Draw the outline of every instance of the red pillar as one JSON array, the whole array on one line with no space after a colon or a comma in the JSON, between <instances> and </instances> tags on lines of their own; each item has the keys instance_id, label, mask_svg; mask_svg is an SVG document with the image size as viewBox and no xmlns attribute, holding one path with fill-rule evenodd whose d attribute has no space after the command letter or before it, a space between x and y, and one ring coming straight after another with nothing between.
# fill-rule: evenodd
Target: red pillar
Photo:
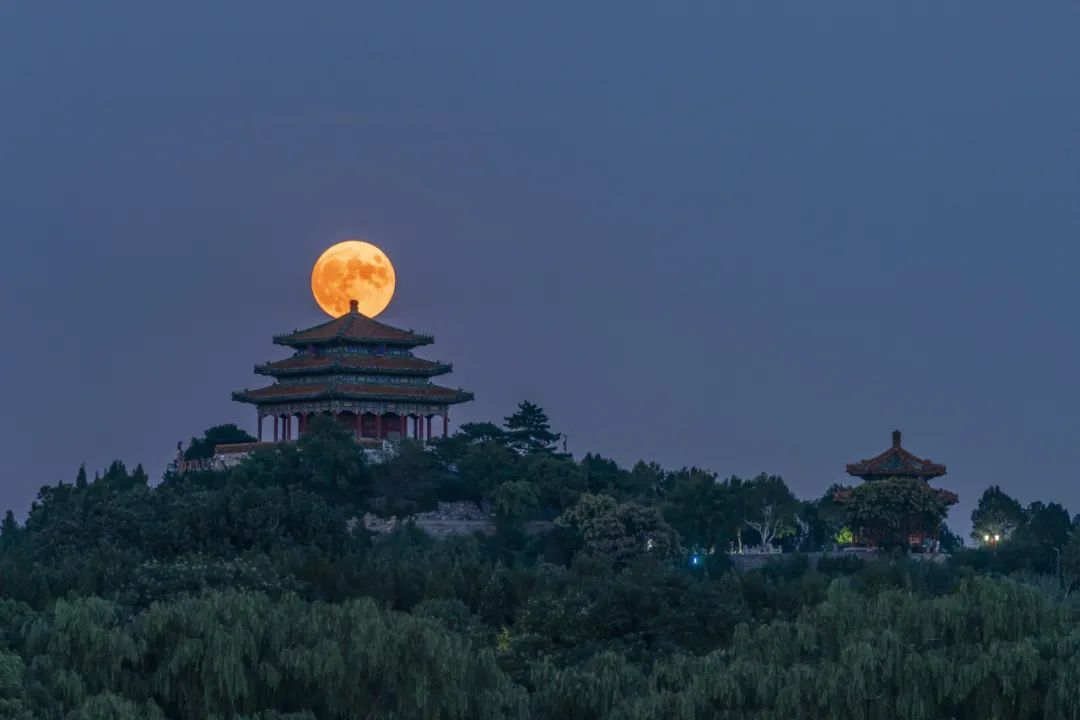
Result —
<instances>
[{"instance_id":1,"label":"red pillar","mask_svg":"<svg viewBox=\"0 0 1080 720\"><path fill-rule=\"evenodd\" d=\"M430 442L432 435L432 416L428 415L426 418L426 441Z\"/></svg>"},{"instance_id":2,"label":"red pillar","mask_svg":"<svg viewBox=\"0 0 1080 720\"><path fill-rule=\"evenodd\" d=\"M274 419L274 442L277 442L279 438L279 416L275 414Z\"/></svg>"},{"instance_id":3,"label":"red pillar","mask_svg":"<svg viewBox=\"0 0 1080 720\"><path fill-rule=\"evenodd\" d=\"M442 416L443 420L442 436L445 438L448 436L448 412L444 412Z\"/></svg>"},{"instance_id":4,"label":"red pillar","mask_svg":"<svg viewBox=\"0 0 1080 720\"><path fill-rule=\"evenodd\" d=\"M383 417L382 413L378 413L376 417L377 417L376 426L376 437L381 440L384 434L383 431Z\"/></svg>"},{"instance_id":5,"label":"red pillar","mask_svg":"<svg viewBox=\"0 0 1080 720\"><path fill-rule=\"evenodd\" d=\"M356 413L354 421L354 427L355 435L358 439L362 437L362 413Z\"/></svg>"},{"instance_id":6,"label":"red pillar","mask_svg":"<svg viewBox=\"0 0 1080 720\"><path fill-rule=\"evenodd\" d=\"M262 443L263 429L263 417L261 414L257 414L257 440Z\"/></svg>"},{"instance_id":7,"label":"red pillar","mask_svg":"<svg viewBox=\"0 0 1080 720\"><path fill-rule=\"evenodd\" d=\"M401 439L407 439L408 436L407 431L407 416L403 414L404 415L400 415L400 433Z\"/></svg>"}]
</instances>

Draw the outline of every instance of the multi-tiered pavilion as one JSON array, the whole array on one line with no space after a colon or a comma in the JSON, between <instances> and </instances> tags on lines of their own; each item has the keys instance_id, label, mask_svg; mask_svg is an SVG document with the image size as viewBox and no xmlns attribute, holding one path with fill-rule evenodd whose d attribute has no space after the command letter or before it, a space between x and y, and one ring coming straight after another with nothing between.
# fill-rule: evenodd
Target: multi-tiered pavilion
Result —
<instances>
[{"instance_id":1,"label":"multi-tiered pavilion","mask_svg":"<svg viewBox=\"0 0 1080 720\"><path fill-rule=\"evenodd\" d=\"M947 474L946 466L917 456L903 448L901 444L901 431L895 430L892 434L892 446L874 457L846 465L846 473L869 483L892 479L920 480L929 486L929 481ZM937 538L941 527L929 534L922 529L909 528L906 534L907 543L914 547L923 546L926 540L932 540L935 548ZM955 505L959 501L956 494L948 490L930 487L947 506ZM833 498L844 505L852 500L853 488L841 488L834 493ZM873 546L878 545L884 538L880 533L876 534L872 533L862 534L862 540ZM912 521L917 526L917 518Z\"/></svg>"},{"instance_id":2,"label":"multi-tiered pavilion","mask_svg":"<svg viewBox=\"0 0 1080 720\"><path fill-rule=\"evenodd\" d=\"M421 442L431 438L433 418L441 418L441 436L447 436L450 406L474 399L470 392L435 385L431 378L451 372L450 364L415 357L412 349L434 342L432 337L392 327L361 314L354 300L348 313L323 324L275 337L274 343L294 349L293 357L256 366L254 372L274 378L275 384L259 389L235 392L232 399L257 406L258 440L263 441L264 427L272 417L273 441L294 439L305 432L312 416L326 413L354 431L358 440L380 441L411 437Z\"/></svg>"}]
</instances>

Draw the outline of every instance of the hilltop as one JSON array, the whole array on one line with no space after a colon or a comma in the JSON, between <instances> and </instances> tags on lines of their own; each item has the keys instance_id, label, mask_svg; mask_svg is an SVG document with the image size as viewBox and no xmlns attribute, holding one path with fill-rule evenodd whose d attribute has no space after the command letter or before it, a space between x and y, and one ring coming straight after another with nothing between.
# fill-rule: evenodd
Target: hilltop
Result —
<instances>
[{"instance_id":1,"label":"hilltop","mask_svg":"<svg viewBox=\"0 0 1080 720\"><path fill-rule=\"evenodd\" d=\"M167 474L159 483L117 461L100 474L42 488L23 526L9 512L0 528L0 718L203 719L455 718L616 719L747 717L898 718L1071 717L1080 711L1076 675L1080 654L1075 585L1080 567L1080 535L1065 509L1051 503L1022 507L999 488L988 488L972 520L983 546L969 549L943 527L925 548L890 542L897 527L938 527L943 516L918 488L889 477L852 488L854 505L834 488L817 500L798 500L780 477L723 478L700 468L665 469L644 460L627 469L596 455L569 457L540 407L525 403L505 422L464 425L456 435L424 445L405 440L387 457L372 459L340 425L316 417L298 441L261 448L231 469ZM488 533L432 537L407 520L441 503L467 504L491 520ZM826 558L812 567L801 553L872 538L878 539L877 562ZM762 545L782 549L782 560L752 572L734 573L729 553ZM218 426L188 447L193 459L236 433ZM944 550L943 563L912 562L910 552ZM369 531L363 517L399 520L386 532Z\"/></svg>"}]
</instances>

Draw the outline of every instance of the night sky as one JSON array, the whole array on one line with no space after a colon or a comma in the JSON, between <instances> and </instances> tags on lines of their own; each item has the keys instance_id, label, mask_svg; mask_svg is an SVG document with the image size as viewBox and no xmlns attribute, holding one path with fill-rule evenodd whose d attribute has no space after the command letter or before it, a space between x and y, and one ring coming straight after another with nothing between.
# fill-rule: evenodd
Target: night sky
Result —
<instances>
[{"instance_id":1,"label":"night sky","mask_svg":"<svg viewBox=\"0 0 1080 720\"><path fill-rule=\"evenodd\" d=\"M818 497L849 463L885 450L898 427L908 449L950 468L938 484L961 494L950 523L967 534L970 510L982 489L996 482L1023 501L1056 500L1079 513L1080 302L1080 5L1075 2L542 2L320 2L152 3L114 0L106 3L3 2L0 6L0 274L3 332L0 506L24 515L39 485L72 480L81 461L93 472L118 457L159 477L177 442L223 421L254 430L254 408L230 401L230 391L263 384L252 366L288 354L270 336L324 321L307 285L313 260L331 243L358 237L383 247L398 269L398 292L382 320L437 337L421 354L456 366L441 382L475 391L477 401L451 410L452 422L503 418L524 398L543 405L575 454L594 450L628 464L640 458L737 474L780 473L802 497Z\"/></svg>"}]
</instances>

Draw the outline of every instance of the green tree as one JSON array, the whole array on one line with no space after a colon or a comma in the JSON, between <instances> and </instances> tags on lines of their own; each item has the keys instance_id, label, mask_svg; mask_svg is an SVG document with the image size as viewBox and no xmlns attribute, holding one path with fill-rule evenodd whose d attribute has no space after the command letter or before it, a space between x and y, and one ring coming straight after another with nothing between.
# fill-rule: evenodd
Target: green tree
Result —
<instances>
[{"instance_id":1,"label":"green tree","mask_svg":"<svg viewBox=\"0 0 1080 720\"><path fill-rule=\"evenodd\" d=\"M193 437L184 453L184 460L206 459L213 457L217 445L224 444L244 443L255 442L256 438L232 423L209 427L200 438Z\"/></svg>"},{"instance_id":2,"label":"green tree","mask_svg":"<svg viewBox=\"0 0 1080 720\"><path fill-rule=\"evenodd\" d=\"M1065 589L1066 599L1070 591L1080 583L1080 530L1074 530L1070 535L1068 540L1061 551L1060 562L1061 582Z\"/></svg>"},{"instance_id":3,"label":"green tree","mask_svg":"<svg viewBox=\"0 0 1080 720\"><path fill-rule=\"evenodd\" d=\"M152 700L142 704L135 703L112 693L105 693L88 698L81 706L66 717L70 720L163 720L164 717L156 704Z\"/></svg>"},{"instance_id":4,"label":"green tree","mask_svg":"<svg viewBox=\"0 0 1080 720\"><path fill-rule=\"evenodd\" d=\"M491 497L502 483L522 478L522 458L498 442L489 441L468 447L456 463L457 474L465 496L478 501L481 497Z\"/></svg>"},{"instance_id":5,"label":"green tree","mask_svg":"<svg viewBox=\"0 0 1080 720\"><path fill-rule=\"evenodd\" d=\"M853 528L859 528L862 535L883 545L894 545L907 547L909 536L919 533L936 539L948 511L948 499L919 478L887 478L868 482L854 488L847 506L848 524Z\"/></svg>"},{"instance_id":6,"label":"green tree","mask_svg":"<svg viewBox=\"0 0 1080 720\"><path fill-rule=\"evenodd\" d=\"M1068 540L1072 525L1070 516L1063 506L1054 502L1047 504L1037 501L1031 503L1025 511L1025 521L1012 535L1015 540L1052 548L1061 548Z\"/></svg>"},{"instance_id":7,"label":"green tree","mask_svg":"<svg viewBox=\"0 0 1080 720\"><path fill-rule=\"evenodd\" d=\"M0 717L15 720L33 720L25 700L25 680L24 675L25 665L21 657L15 654L0 650Z\"/></svg>"},{"instance_id":8,"label":"green tree","mask_svg":"<svg viewBox=\"0 0 1080 720\"><path fill-rule=\"evenodd\" d=\"M431 509L436 506L438 489L447 481L447 475L438 458L433 454L426 451L422 445L409 441L404 441L398 445L397 451L391 458L373 467L374 482L380 510L385 513L395 515L406 515Z\"/></svg>"},{"instance_id":9,"label":"green tree","mask_svg":"<svg viewBox=\"0 0 1080 720\"><path fill-rule=\"evenodd\" d=\"M541 662L532 667L530 684L537 689L532 698L533 711L538 717L575 719L608 718L617 707L639 693L646 680L640 668L614 652L602 652L590 658L579 666L559 669L548 663Z\"/></svg>"},{"instance_id":10,"label":"green tree","mask_svg":"<svg viewBox=\"0 0 1080 720\"><path fill-rule=\"evenodd\" d=\"M693 547L704 549L725 549L729 539L734 539L730 529L742 519L733 517L735 509L728 485L720 482L715 473L695 468L686 468L668 475L663 507L665 517L679 533L683 540Z\"/></svg>"},{"instance_id":11,"label":"green tree","mask_svg":"<svg viewBox=\"0 0 1080 720\"><path fill-rule=\"evenodd\" d=\"M0 525L0 550L6 550L13 547L18 543L20 534L20 529L17 521L12 511L7 510Z\"/></svg>"},{"instance_id":12,"label":"green tree","mask_svg":"<svg viewBox=\"0 0 1080 720\"><path fill-rule=\"evenodd\" d=\"M474 445L483 444L489 442L503 442L506 438L506 434L503 429L491 422L480 422L476 423L466 423L462 425L454 436L462 440L469 445Z\"/></svg>"},{"instance_id":13,"label":"green tree","mask_svg":"<svg viewBox=\"0 0 1080 720\"><path fill-rule=\"evenodd\" d=\"M749 505L750 495L746 486L747 482L734 475L723 482L727 497L728 511L727 515L729 535L735 538L735 549L738 553L742 553L744 548L743 540L744 532L747 527L745 520L750 511Z\"/></svg>"},{"instance_id":14,"label":"green tree","mask_svg":"<svg viewBox=\"0 0 1080 720\"><path fill-rule=\"evenodd\" d=\"M987 538L999 538L1001 542L1008 540L1012 533L1025 522L1026 516L1019 502L1001 490L999 486L993 484L984 491L971 515L972 529L971 537L977 542L985 542Z\"/></svg>"},{"instance_id":15,"label":"green tree","mask_svg":"<svg viewBox=\"0 0 1080 720\"><path fill-rule=\"evenodd\" d=\"M585 493L578 502L555 520L556 524L575 533L582 549L592 557L615 568L624 567L640 559L649 558L656 561L666 561L678 556L681 551L678 534L664 519L659 509L630 502L620 504L610 496Z\"/></svg>"},{"instance_id":16,"label":"green tree","mask_svg":"<svg viewBox=\"0 0 1080 720\"><path fill-rule=\"evenodd\" d=\"M595 493L605 493L616 497L623 491L626 484L624 480L626 472L620 468L616 462L593 453L587 453L578 464L582 473L586 490Z\"/></svg>"},{"instance_id":17,"label":"green tree","mask_svg":"<svg viewBox=\"0 0 1080 720\"><path fill-rule=\"evenodd\" d=\"M827 546L837 543L837 539L844 527L847 520L846 512L843 506L836 501L836 492L843 489L837 483L828 488L818 500L807 504L802 514L809 527L809 536L808 543L809 547L816 548Z\"/></svg>"},{"instance_id":18,"label":"green tree","mask_svg":"<svg viewBox=\"0 0 1080 720\"><path fill-rule=\"evenodd\" d=\"M24 651L33 657L26 685L35 687L41 717L128 718L299 717L423 717L437 720L525 718L526 695L497 668L491 650L473 648L468 640L443 629L431 620L383 610L369 599L335 604L311 603L289 595L275 601L261 594L224 592L158 603L130 618L111 602L96 599L62 600L36 619L26 637ZM17 679L19 663L0 654L0 697L5 696L5 673Z\"/></svg>"},{"instance_id":19,"label":"green tree","mask_svg":"<svg viewBox=\"0 0 1080 720\"><path fill-rule=\"evenodd\" d=\"M445 464L452 465L460 462L469 450L476 447L490 444L504 446L506 438L505 433L501 427L489 422L465 423L450 437L437 439L433 445L434 451Z\"/></svg>"},{"instance_id":20,"label":"green tree","mask_svg":"<svg viewBox=\"0 0 1080 720\"><path fill-rule=\"evenodd\" d=\"M136 465L136 467L131 474L131 485L134 487L141 487L146 488L149 484L149 478L141 463Z\"/></svg>"},{"instance_id":21,"label":"green tree","mask_svg":"<svg viewBox=\"0 0 1080 720\"><path fill-rule=\"evenodd\" d=\"M343 426L328 415L318 415L311 418L307 431L300 437L297 443L302 471L313 487L341 498L357 501L370 492L370 478L365 466L363 454L356 442L353 431Z\"/></svg>"},{"instance_id":22,"label":"green tree","mask_svg":"<svg viewBox=\"0 0 1080 720\"><path fill-rule=\"evenodd\" d=\"M539 506L539 494L536 487L531 482L520 480L503 483L496 491L493 500L492 509L498 520L505 523L519 523L536 512Z\"/></svg>"},{"instance_id":23,"label":"green tree","mask_svg":"<svg viewBox=\"0 0 1080 720\"><path fill-rule=\"evenodd\" d=\"M770 545L773 540L794 534L796 530L796 513L798 509L798 502L781 477L763 473L746 482L739 490L744 498L746 513L744 517L744 523L758 534L762 545Z\"/></svg>"},{"instance_id":24,"label":"green tree","mask_svg":"<svg viewBox=\"0 0 1080 720\"><path fill-rule=\"evenodd\" d=\"M626 498L643 498L657 496L660 492L666 476L658 463L648 463L639 459L624 479L626 485L622 494Z\"/></svg>"},{"instance_id":25,"label":"green tree","mask_svg":"<svg viewBox=\"0 0 1080 720\"><path fill-rule=\"evenodd\" d=\"M99 483L103 486L113 491L120 492L126 492L136 487L136 484L127 469L124 463L118 460L114 460L106 470L100 480L95 479L95 484Z\"/></svg>"},{"instance_id":26,"label":"green tree","mask_svg":"<svg viewBox=\"0 0 1080 720\"><path fill-rule=\"evenodd\" d=\"M563 436L559 433L552 432L547 414L539 406L524 400L515 413L504 420L506 444L520 454L543 453L554 453L557 449L557 443Z\"/></svg>"},{"instance_id":27,"label":"green tree","mask_svg":"<svg viewBox=\"0 0 1080 720\"><path fill-rule=\"evenodd\" d=\"M539 453L523 456L520 461L523 466L522 476L535 486L539 494L539 503L542 508L559 512L575 503L586 488L586 477L581 467L568 458L556 455Z\"/></svg>"},{"instance_id":28,"label":"green tree","mask_svg":"<svg viewBox=\"0 0 1080 720\"><path fill-rule=\"evenodd\" d=\"M947 524L943 524L940 533L940 549L944 552L949 553L953 553L963 549L964 544L962 538L951 531Z\"/></svg>"}]
</instances>

